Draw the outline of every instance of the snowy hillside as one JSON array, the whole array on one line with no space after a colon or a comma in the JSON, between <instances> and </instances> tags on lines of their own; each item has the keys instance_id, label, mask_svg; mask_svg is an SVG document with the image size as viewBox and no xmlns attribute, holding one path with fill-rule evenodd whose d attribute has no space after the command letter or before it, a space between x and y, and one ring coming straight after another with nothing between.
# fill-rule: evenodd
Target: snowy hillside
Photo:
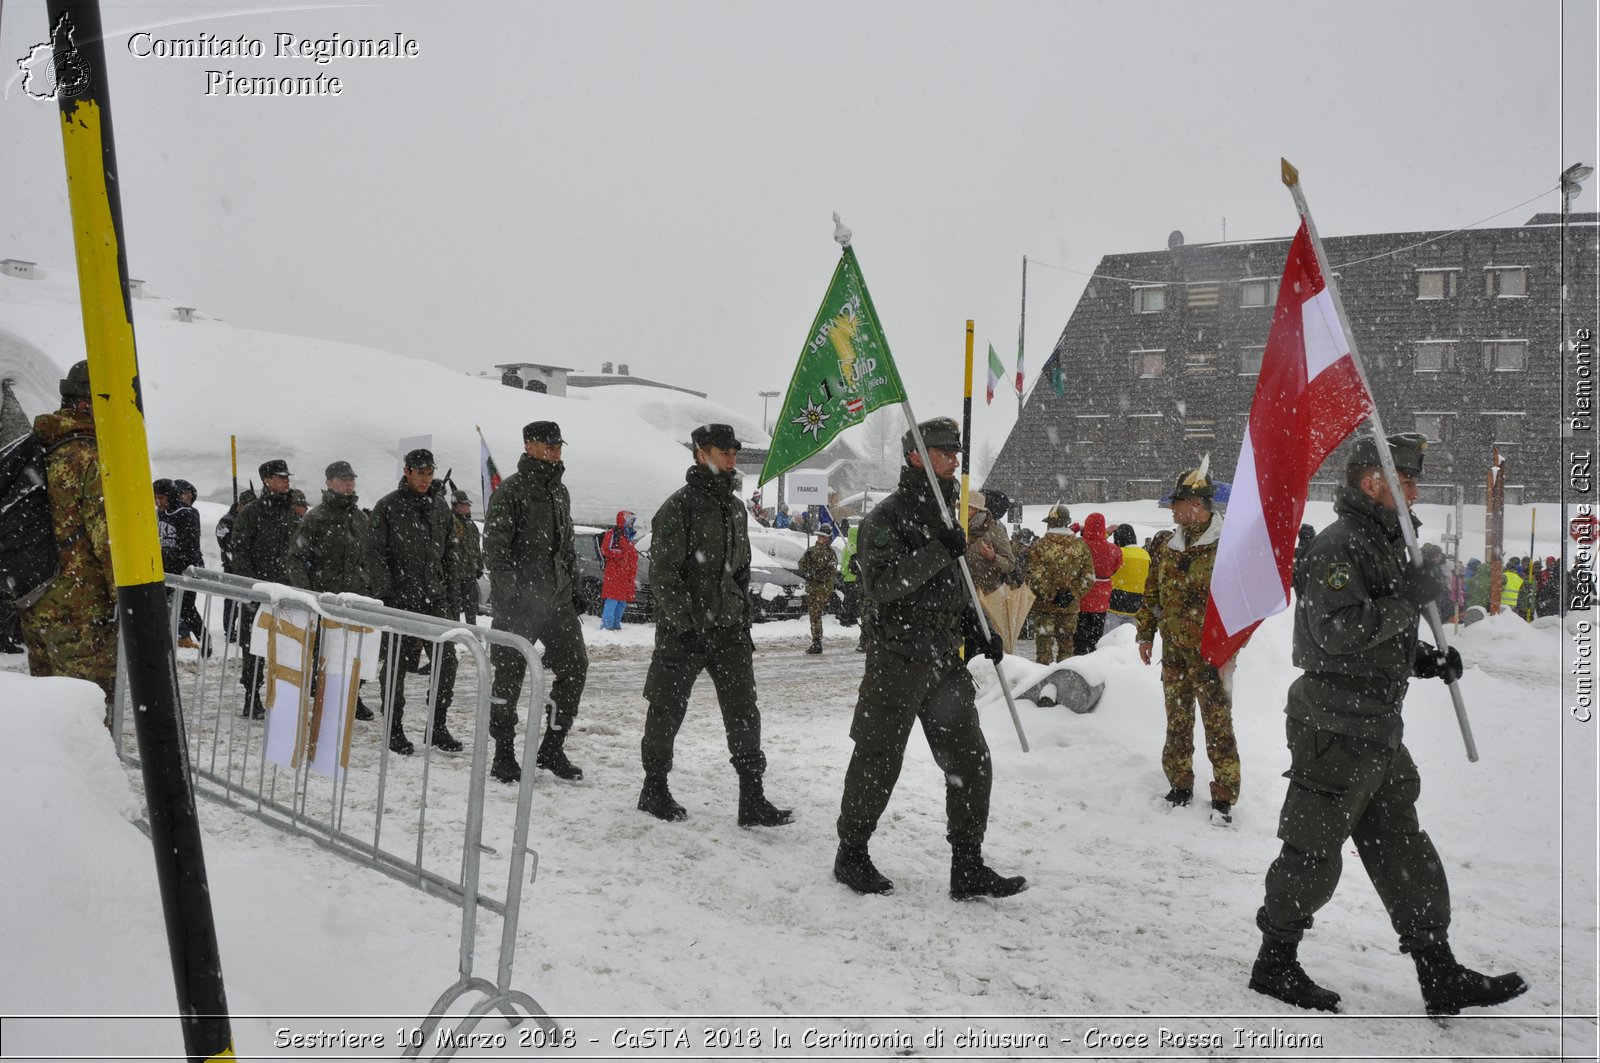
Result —
<instances>
[{"instance_id":1,"label":"snowy hillside","mask_svg":"<svg viewBox=\"0 0 1600 1063\"><path fill-rule=\"evenodd\" d=\"M153 475L185 478L196 484L202 498L222 502L230 493L229 434L238 435L240 486L254 478L257 466L267 458L286 457L298 485L314 497L329 461L347 459L359 472L363 497L373 501L392 488L398 473L399 439L431 434L441 477L448 469L480 508L478 426L482 429L502 475L513 473L522 450L520 428L531 419L556 419L569 443L564 456L576 520L608 525L619 508L634 508L646 522L660 501L682 483L689 429L710 420L732 423L756 446L766 442L757 425L712 401L669 390L634 387L574 389L564 399L506 388L494 380L455 373L435 363L345 343L240 329L198 314L192 324L176 320L175 301L148 293L133 302ZM57 382L67 366L83 356L82 324L75 282L68 271L44 267L36 280L0 276L0 375L15 378L17 394L31 416L58 405ZM515 352L484 352L488 364Z\"/></svg>"}]
</instances>

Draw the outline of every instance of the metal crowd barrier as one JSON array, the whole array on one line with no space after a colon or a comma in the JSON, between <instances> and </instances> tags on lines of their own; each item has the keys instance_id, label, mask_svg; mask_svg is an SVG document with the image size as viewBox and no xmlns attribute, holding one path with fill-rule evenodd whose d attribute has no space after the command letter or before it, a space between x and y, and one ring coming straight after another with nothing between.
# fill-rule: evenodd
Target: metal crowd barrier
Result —
<instances>
[{"instance_id":1,"label":"metal crowd barrier","mask_svg":"<svg viewBox=\"0 0 1600 1063\"><path fill-rule=\"evenodd\" d=\"M514 1027L530 1018L552 1035L561 1028L530 995L511 988L524 871L537 874L537 853L527 848L534 776L533 751L539 717L553 719L540 658L529 641L518 635L395 609L355 595L317 594L195 567L165 579L172 596L172 638L177 641L183 591L197 594L206 641L189 675L179 675L186 763L195 792L461 907L458 979L437 998L404 1056L413 1057L432 1046L435 1058L448 1058L487 1014L498 1009ZM299 703L267 706L275 727L292 706L295 727L293 764L268 762L266 723L250 716L255 693L238 680L248 655L230 638L213 635L213 608L229 601L240 625L247 606L272 607L275 624L297 611L307 618L305 631L284 622L285 635L302 647L300 672L262 656L269 690L283 691L274 680L288 677ZM524 768L505 852L484 844L492 673L489 652L498 645L522 654L527 668L520 717L527 723L521 757ZM369 638L396 661L375 719L364 728L351 720L360 685L348 694L339 772L313 767L314 728L329 679L320 652L326 632L355 633L359 671ZM434 784L435 762L444 759L429 742L446 645L463 651L455 680L456 705L476 682L470 734L457 732L471 758L466 798ZM390 753L388 729L397 685L406 681L402 636L429 644L431 668L425 700L407 695L405 717L418 752L409 758ZM493 982L473 975L478 908L503 916L497 975ZM137 763L138 753L118 689L111 729L123 761ZM471 993L483 994L449 1034L434 1035L453 1006ZM504 865L504 893L489 890L482 866L485 856ZM429 831L429 814L460 819L460 830ZM496 830L506 831L503 804Z\"/></svg>"}]
</instances>

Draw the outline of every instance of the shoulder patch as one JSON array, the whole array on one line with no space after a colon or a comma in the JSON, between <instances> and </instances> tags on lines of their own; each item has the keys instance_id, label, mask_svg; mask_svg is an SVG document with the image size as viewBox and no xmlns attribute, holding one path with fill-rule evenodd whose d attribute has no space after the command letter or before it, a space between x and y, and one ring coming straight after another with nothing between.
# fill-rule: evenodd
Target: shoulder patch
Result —
<instances>
[{"instance_id":1,"label":"shoulder patch","mask_svg":"<svg viewBox=\"0 0 1600 1063\"><path fill-rule=\"evenodd\" d=\"M1327 586L1336 591L1344 589L1349 583L1351 578L1351 568L1349 562L1333 562L1329 569L1326 579Z\"/></svg>"},{"instance_id":2,"label":"shoulder patch","mask_svg":"<svg viewBox=\"0 0 1600 1063\"><path fill-rule=\"evenodd\" d=\"M875 531L873 537L873 544L878 547L885 547L889 545L890 539L889 529L885 526L879 526Z\"/></svg>"}]
</instances>

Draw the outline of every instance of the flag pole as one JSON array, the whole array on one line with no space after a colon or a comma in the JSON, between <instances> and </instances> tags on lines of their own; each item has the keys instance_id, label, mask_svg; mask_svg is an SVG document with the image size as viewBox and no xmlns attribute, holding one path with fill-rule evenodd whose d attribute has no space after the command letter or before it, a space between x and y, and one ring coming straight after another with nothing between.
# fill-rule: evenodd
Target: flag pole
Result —
<instances>
[{"instance_id":1,"label":"flag pole","mask_svg":"<svg viewBox=\"0 0 1600 1063\"><path fill-rule=\"evenodd\" d=\"M1027 256L1023 255L1022 263L1021 301L1017 358L1017 376L1016 383L1018 410L1016 426L1020 445L1024 395L1023 363L1025 342L1026 301ZM1016 502L1019 508L1019 522L1024 483L1023 474L1024 464L1020 459L1017 464L1018 472Z\"/></svg>"},{"instance_id":2,"label":"flag pole","mask_svg":"<svg viewBox=\"0 0 1600 1063\"><path fill-rule=\"evenodd\" d=\"M946 529L957 526L944 502L920 428L908 400L900 404L905 416L942 519ZM1016 731L1021 749L1027 753L1030 749L1009 684L1001 668L1001 662L993 662L1001 688ZM985 640L989 640L991 632L974 584L965 555L956 559L970 599L977 614L980 627Z\"/></svg>"},{"instance_id":3,"label":"flag pole","mask_svg":"<svg viewBox=\"0 0 1600 1063\"><path fill-rule=\"evenodd\" d=\"M1287 186L1306 225L1318 266L1328 290L1357 374L1368 394L1373 397L1373 407L1368 416L1368 424L1377 444L1376 449L1384 475L1396 504L1398 521L1412 567L1421 568L1423 561L1408 505L1400 486L1377 405L1376 398L1365 370L1343 305L1340 291L1334 283L1317 229L1300 183L1297 169L1285 159L1280 159L1283 184ZM1479 757L1458 683L1452 680L1448 685L1469 762L1477 762ZM1449 647L1436 602L1429 602L1423 610L1437 647L1442 654Z\"/></svg>"},{"instance_id":4,"label":"flag pole","mask_svg":"<svg viewBox=\"0 0 1600 1063\"><path fill-rule=\"evenodd\" d=\"M960 504L957 522L965 531L967 524L966 515L970 486L970 471L972 436L972 397L974 342L974 320L967 319L965 331L965 360L962 420L961 484L959 498Z\"/></svg>"}]
</instances>

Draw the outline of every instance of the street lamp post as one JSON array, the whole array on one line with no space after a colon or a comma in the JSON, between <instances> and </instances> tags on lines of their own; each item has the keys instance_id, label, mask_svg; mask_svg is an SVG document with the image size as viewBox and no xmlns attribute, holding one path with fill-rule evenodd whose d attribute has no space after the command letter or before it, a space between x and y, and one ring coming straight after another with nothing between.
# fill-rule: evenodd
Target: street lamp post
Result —
<instances>
[{"instance_id":1,"label":"street lamp post","mask_svg":"<svg viewBox=\"0 0 1600 1063\"><path fill-rule=\"evenodd\" d=\"M1562 382L1562 395L1566 394L1566 372L1569 338L1567 312L1568 297L1566 244L1571 201L1581 192L1582 183L1594 174L1594 168L1581 163L1575 163L1560 174L1562 226L1558 243L1561 271L1560 314L1561 339L1559 347L1562 358L1561 378ZM1567 577L1569 560L1567 543L1569 537L1568 516L1564 504L1560 512L1560 570L1556 577L1560 604L1560 612L1564 614L1569 592ZM1564 484L1559 494L1564 498L1567 489Z\"/></svg>"}]
</instances>

